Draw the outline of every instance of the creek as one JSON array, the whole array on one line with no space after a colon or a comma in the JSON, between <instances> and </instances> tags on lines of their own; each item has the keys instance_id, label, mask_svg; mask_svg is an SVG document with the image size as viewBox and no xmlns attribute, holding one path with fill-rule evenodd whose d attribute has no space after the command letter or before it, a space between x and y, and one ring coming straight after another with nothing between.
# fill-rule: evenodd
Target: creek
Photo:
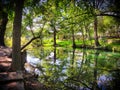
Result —
<instances>
[{"instance_id":1,"label":"creek","mask_svg":"<svg viewBox=\"0 0 120 90\"><path fill-rule=\"evenodd\" d=\"M34 50L31 50L27 51L28 55L27 56L27 62L31 64L31 65L35 67L34 71L33 69L32 71L30 67L28 70L31 73L35 73L39 75L38 79L40 83L42 83L47 87L51 88L53 90L96 90L119 90L120 86L120 53L110 52L102 51L98 50L86 49L75 49L71 48L53 47L42 47L40 48L34 48Z\"/></svg>"}]
</instances>

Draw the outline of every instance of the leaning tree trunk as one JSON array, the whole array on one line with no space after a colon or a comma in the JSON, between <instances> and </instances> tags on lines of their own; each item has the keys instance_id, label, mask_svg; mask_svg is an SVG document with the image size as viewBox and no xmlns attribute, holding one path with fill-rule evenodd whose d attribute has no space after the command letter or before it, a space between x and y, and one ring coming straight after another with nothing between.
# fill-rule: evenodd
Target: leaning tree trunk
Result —
<instances>
[{"instance_id":1,"label":"leaning tree trunk","mask_svg":"<svg viewBox=\"0 0 120 90\"><path fill-rule=\"evenodd\" d=\"M2 19L1 17L0 28L0 45L2 46L6 46L5 43L4 39L6 28L6 27L8 20L8 14L6 12L2 11L1 14Z\"/></svg>"},{"instance_id":2,"label":"leaning tree trunk","mask_svg":"<svg viewBox=\"0 0 120 90\"><path fill-rule=\"evenodd\" d=\"M16 71L20 71L21 69L21 38L20 40L21 36L21 28L22 16L22 12L23 4L24 0L15 0L15 6L16 4L15 9L15 14L13 26L13 40L12 45L13 43L12 47L12 51L13 49L12 54L12 67L11 65L12 70Z\"/></svg>"}]
</instances>

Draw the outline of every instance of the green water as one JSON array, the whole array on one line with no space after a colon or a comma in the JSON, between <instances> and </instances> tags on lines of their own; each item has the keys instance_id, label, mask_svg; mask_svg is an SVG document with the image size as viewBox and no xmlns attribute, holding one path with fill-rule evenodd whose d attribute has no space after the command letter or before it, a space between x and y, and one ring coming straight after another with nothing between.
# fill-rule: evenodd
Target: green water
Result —
<instances>
[{"instance_id":1,"label":"green water","mask_svg":"<svg viewBox=\"0 0 120 90\"><path fill-rule=\"evenodd\" d=\"M40 71L38 79L40 83L42 83L45 85L46 89L55 90L119 90L120 86L120 53L110 52L101 51L93 50L78 49L66 48L61 48L55 47L51 48L45 47L41 47L43 48L38 48L28 52L29 54L29 55L33 56L39 60L39 63L36 63L39 70Z\"/></svg>"}]
</instances>

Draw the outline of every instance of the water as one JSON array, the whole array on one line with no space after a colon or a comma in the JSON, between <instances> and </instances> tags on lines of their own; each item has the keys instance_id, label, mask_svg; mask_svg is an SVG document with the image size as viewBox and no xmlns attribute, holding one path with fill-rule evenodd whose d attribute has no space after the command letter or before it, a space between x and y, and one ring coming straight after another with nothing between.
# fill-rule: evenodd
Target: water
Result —
<instances>
[{"instance_id":1,"label":"water","mask_svg":"<svg viewBox=\"0 0 120 90\"><path fill-rule=\"evenodd\" d=\"M39 79L38 77L39 82L44 84L47 87L52 89L53 90L119 90L120 86L120 53L108 52L93 50L76 49L68 48L53 48L43 47L41 48L30 51L28 51L28 54L27 61L35 67L36 67L36 70L32 72L34 72L37 74L39 74Z\"/></svg>"}]
</instances>

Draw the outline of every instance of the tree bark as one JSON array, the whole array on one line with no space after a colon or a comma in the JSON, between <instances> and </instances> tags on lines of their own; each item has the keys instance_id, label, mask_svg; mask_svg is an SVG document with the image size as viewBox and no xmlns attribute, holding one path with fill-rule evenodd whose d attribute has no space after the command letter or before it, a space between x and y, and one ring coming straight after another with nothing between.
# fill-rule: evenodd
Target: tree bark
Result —
<instances>
[{"instance_id":1,"label":"tree bark","mask_svg":"<svg viewBox=\"0 0 120 90\"><path fill-rule=\"evenodd\" d=\"M1 10L1 15L2 19L1 17L0 28L0 45L2 46L6 46L5 43L4 39L6 28L6 27L8 20L8 14L6 12L2 11Z\"/></svg>"},{"instance_id":2,"label":"tree bark","mask_svg":"<svg viewBox=\"0 0 120 90\"><path fill-rule=\"evenodd\" d=\"M13 35L12 48L13 52L12 50L12 62L11 67L12 71L16 71L17 76L18 75L21 75L23 78L22 68L21 53L21 29L22 15L22 11L24 3L24 0L15 0L15 15L13 25ZM24 83L22 80L21 82L17 82L18 85L22 85L20 87L20 90L25 90L24 87Z\"/></svg>"},{"instance_id":3,"label":"tree bark","mask_svg":"<svg viewBox=\"0 0 120 90\"><path fill-rule=\"evenodd\" d=\"M97 27L98 21L97 20L97 16L95 16L94 19L94 34L95 44L96 48L98 46L100 46L100 44L98 40L98 34Z\"/></svg>"},{"instance_id":4,"label":"tree bark","mask_svg":"<svg viewBox=\"0 0 120 90\"><path fill-rule=\"evenodd\" d=\"M54 30L54 46L58 45L56 43L56 30L55 26L53 26Z\"/></svg>"},{"instance_id":5,"label":"tree bark","mask_svg":"<svg viewBox=\"0 0 120 90\"><path fill-rule=\"evenodd\" d=\"M22 10L24 2L24 0L15 0L15 6L16 4L15 9L15 15L13 25L13 40L12 45L13 43L12 48L13 51L12 52L12 65L11 66L12 70L16 71L20 71L21 69L21 29L22 15Z\"/></svg>"},{"instance_id":6,"label":"tree bark","mask_svg":"<svg viewBox=\"0 0 120 90\"><path fill-rule=\"evenodd\" d=\"M97 0L93 0L93 5L95 14L94 12L95 16L94 14L94 35L95 43L95 47L100 46L100 44L98 40L98 35L97 28L98 22L96 12L96 10L98 7L99 2Z\"/></svg>"},{"instance_id":7,"label":"tree bark","mask_svg":"<svg viewBox=\"0 0 120 90\"><path fill-rule=\"evenodd\" d=\"M72 28L72 43L73 45L71 46L76 47L75 40L75 38L73 26L72 26L71 30Z\"/></svg>"}]
</instances>

